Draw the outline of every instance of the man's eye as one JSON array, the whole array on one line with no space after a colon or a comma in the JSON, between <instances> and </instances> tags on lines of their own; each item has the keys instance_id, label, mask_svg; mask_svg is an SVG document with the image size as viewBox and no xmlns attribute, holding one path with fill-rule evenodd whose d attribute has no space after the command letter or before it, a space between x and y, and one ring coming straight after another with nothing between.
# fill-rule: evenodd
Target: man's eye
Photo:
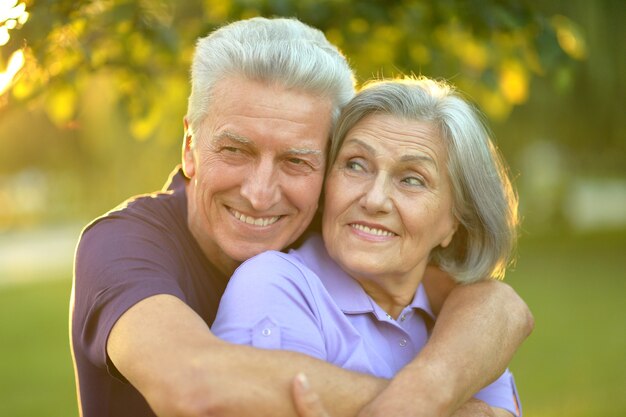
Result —
<instances>
[{"instance_id":1,"label":"man's eye","mask_svg":"<svg viewBox=\"0 0 626 417\"><path fill-rule=\"evenodd\" d=\"M240 153L241 151L239 148L228 146L224 147L223 146L222 151L223 151L231 153Z\"/></svg>"},{"instance_id":2,"label":"man's eye","mask_svg":"<svg viewBox=\"0 0 626 417\"><path fill-rule=\"evenodd\" d=\"M312 162L305 159L294 157L284 159L287 168L299 173L306 173L310 172L315 169L315 165Z\"/></svg>"}]
</instances>

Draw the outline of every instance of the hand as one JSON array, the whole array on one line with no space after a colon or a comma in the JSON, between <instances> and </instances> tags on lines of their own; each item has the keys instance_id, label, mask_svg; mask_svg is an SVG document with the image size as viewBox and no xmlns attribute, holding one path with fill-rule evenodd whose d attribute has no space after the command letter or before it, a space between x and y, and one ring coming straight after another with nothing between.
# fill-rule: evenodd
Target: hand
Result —
<instances>
[{"instance_id":1,"label":"hand","mask_svg":"<svg viewBox=\"0 0 626 417\"><path fill-rule=\"evenodd\" d=\"M301 373L294 378L293 385L293 397L296 409L300 417L331 417L324 408L320 398L316 392L312 390L305 374Z\"/></svg>"}]
</instances>

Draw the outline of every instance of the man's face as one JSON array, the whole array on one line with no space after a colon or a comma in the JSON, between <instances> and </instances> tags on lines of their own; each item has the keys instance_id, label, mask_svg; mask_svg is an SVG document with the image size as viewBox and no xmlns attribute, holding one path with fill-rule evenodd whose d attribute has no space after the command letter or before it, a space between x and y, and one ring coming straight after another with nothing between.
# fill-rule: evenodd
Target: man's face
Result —
<instances>
[{"instance_id":1,"label":"man's face","mask_svg":"<svg viewBox=\"0 0 626 417\"><path fill-rule=\"evenodd\" d=\"M309 224L316 210L323 182L326 148L331 127L331 101L298 91L289 90L277 85L269 85L239 77L232 77L220 81L215 87L209 114L196 132L187 132L183 158L183 168L190 181L187 187L189 228L208 258L225 272L231 271L238 263L266 250L280 250L297 239ZM192 149L189 144L190 135L196 143Z\"/></svg>"}]
</instances>

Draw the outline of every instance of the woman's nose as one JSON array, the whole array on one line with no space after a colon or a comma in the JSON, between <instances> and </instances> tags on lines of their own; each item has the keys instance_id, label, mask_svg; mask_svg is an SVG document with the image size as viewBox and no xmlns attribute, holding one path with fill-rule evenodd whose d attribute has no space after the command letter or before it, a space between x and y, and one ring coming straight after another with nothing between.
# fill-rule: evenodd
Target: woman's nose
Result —
<instances>
[{"instance_id":1,"label":"woman's nose","mask_svg":"<svg viewBox=\"0 0 626 417\"><path fill-rule=\"evenodd\" d=\"M393 207L390 195L392 183L385 172L380 172L370 183L364 185L366 188L360 202L361 206L369 213L383 213L390 212Z\"/></svg>"}]
</instances>

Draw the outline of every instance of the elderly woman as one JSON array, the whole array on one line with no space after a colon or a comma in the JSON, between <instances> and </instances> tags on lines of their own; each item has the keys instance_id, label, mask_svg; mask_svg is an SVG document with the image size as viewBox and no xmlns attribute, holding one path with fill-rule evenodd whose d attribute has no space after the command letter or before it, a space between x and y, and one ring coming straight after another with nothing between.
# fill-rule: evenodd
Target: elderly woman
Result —
<instances>
[{"instance_id":1,"label":"elderly woman","mask_svg":"<svg viewBox=\"0 0 626 417\"><path fill-rule=\"evenodd\" d=\"M390 378L417 355L425 344L435 318L421 283L428 265L436 265L461 283L503 276L514 241L517 222L517 201L502 163L477 112L447 84L422 78L374 82L365 87L345 108L338 122L331 147L324 197L322 236L313 235L299 248L288 253L266 252L242 264L229 283L212 330L219 336L232 342L268 348L302 352L352 370ZM512 377L508 370L499 379L475 395L502 415L520 415L519 402Z\"/></svg>"}]
</instances>

